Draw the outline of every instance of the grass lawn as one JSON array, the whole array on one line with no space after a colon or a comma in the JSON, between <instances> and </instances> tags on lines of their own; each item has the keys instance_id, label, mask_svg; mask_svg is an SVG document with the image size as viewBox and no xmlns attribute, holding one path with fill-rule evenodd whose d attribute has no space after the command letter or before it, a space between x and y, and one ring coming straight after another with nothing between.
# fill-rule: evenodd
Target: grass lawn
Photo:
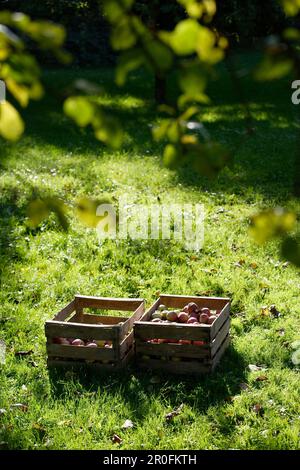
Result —
<instances>
[{"instance_id":1,"label":"grass lawn","mask_svg":"<svg viewBox=\"0 0 300 470\"><path fill-rule=\"evenodd\" d=\"M211 182L185 168L172 171L163 168L161 162L161 145L151 142L150 126L156 119L151 100L151 80L143 74L134 75L128 83L125 98L114 85L112 70L70 71L49 71L45 78L51 91L45 100L33 104L26 110L27 128L25 136L16 145L1 142L0 205L1 224L0 269L0 337L7 345L6 363L0 366L0 408L7 411L0 414L0 447L12 449L203 449L300 449L300 372L292 364L290 342L300 338L300 272L280 260L277 241L260 248L248 237L249 216L262 208L280 205L300 210L299 202L291 197L293 161L299 130L298 109L290 103L290 80L255 86L245 74L242 84L249 101L255 132L244 144L240 144L245 127L245 114L224 67L210 87L211 105L202 108L203 120L212 136L228 146L236 154L233 167L222 172L217 181ZM77 293L106 296L144 297L149 305L156 297L157 291L167 293L230 296L232 300L232 344L215 373L208 377L191 379L142 373L132 370L121 375L105 376L67 372L49 374L46 365L44 323ZM70 204L82 195L98 197L107 192L115 201L126 193L131 202L151 204L160 199L161 203L204 203L206 212L204 248L198 256L186 251L180 243L172 241L106 241L99 245L95 230L85 228L70 212L70 231L66 234L60 229L54 216L33 232L26 228L26 204L34 192L59 196ZM91 79L105 86L107 93L99 99L105 105L112 105L126 127L126 144L121 151L110 151L94 140L92 132L80 130L62 114L56 87L60 90L76 76ZM261 306L275 304L282 315L276 319L260 315ZM184 403L183 412L168 424L165 414ZM135 428L124 431L120 428L126 419L132 419ZM249 364L261 365L265 371L249 371ZM120 446L112 442L114 432L124 440ZM245 71L250 61L243 56L239 66ZM32 354L20 358L15 352L33 350ZM17 403L25 404L28 408L10 407Z\"/></svg>"}]
</instances>

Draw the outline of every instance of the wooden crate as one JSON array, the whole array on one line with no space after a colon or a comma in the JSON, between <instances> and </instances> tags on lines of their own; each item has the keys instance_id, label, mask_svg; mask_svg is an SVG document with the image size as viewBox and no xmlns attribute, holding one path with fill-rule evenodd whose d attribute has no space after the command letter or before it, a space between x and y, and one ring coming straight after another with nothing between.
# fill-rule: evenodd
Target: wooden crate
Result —
<instances>
[{"instance_id":1,"label":"wooden crate","mask_svg":"<svg viewBox=\"0 0 300 470\"><path fill-rule=\"evenodd\" d=\"M157 301L144 314L140 320L136 321L134 325L135 347L135 356L137 367L155 369L180 374L194 374L209 373L213 371L219 362L229 343L230 317L230 298L179 296L173 295L161 295ZM193 325L174 323L156 323L149 321L153 312L157 309L160 304L164 304L168 308L181 309L190 302L195 302L201 308L206 307L221 312L212 325ZM146 342L154 338L159 339L204 341L205 345L166 343L159 344Z\"/></svg>"},{"instance_id":2,"label":"wooden crate","mask_svg":"<svg viewBox=\"0 0 300 470\"><path fill-rule=\"evenodd\" d=\"M140 319L145 310L144 299L128 299L93 297L89 296L76 295L74 299L51 320L45 322L45 333L47 340L48 365L63 366L85 366L103 370L114 370L123 368L133 356L134 352L133 344L134 340L133 329L134 321ZM107 348L102 347L94 348L79 346L57 344L53 343L57 337L68 338L79 338L83 340L101 340L111 342L111 347ZM130 311L134 313L129 317L90 314L83 311L88 308L95 309L126 311Z\"/></svg>"}]
</instances>

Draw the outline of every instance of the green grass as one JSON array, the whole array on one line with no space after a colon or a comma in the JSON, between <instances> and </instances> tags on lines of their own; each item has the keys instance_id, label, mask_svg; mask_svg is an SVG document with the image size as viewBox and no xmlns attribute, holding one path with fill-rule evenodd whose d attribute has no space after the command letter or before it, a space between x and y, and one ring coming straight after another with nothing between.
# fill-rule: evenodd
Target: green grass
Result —
<instances>
[{"instance_id":1,"label":"green grass","mask_svg":"<svg viewBox=\"0 0 300 470\"><path fill-rule=\"evenodd\" d=\"M1 143L0 205L1 215L1 242L0 337L7 345L6 363L0 366L0 407L7 411L0 416L0 440L2 449L102 449L119 448L111 439L115 432L123 438L121 449L295 449L300 447L300 388L299 371L292 364L290 342L300 338L300 272L280 260L277 240L264 247L257 247L248 236L248 217L262 208L279 205L300 209L299 201L292 199L293 162L299 130L296 107L290 104L290 81L259 85L252 83L247 76L243 79L244 90L249 100L255 132L244 144L239 145L245 126L244 112L225 69L221 69L219 77L209 86L213 104L203 109L203 119L211 135L235 152L234 167L223 172L213 183L185 168L169 171L161 166L161 146L152 142L149 127L156 119L151 100L151 80L143 74L133 75L126 89L126 97L113 85L111 70L73 71L50 71L45 78L51 91L46 100L32 104L26 111L27 133L17 145ZM77 293L106 296L145 297L149 306L158 292L167 293L230 296L232 300L232 344L213 376L194 379L166 376L153 380L153 375L131 369L122 375L75 374L70 371L49 373L46 366L44 323ZM80 195L98 197L107 192L115 201L125 193L132 202L150 204L160 199L161 203L204 203L206 212L204 249L197 256L185 250L180 243L172 241L105 241L100 245L94 230L84 228L70 212L70 231L64 234L53 215L33 232L26 227L26 204L33 193L58 195L71 205ZM93 139L92 133L78 130L61 112L60 96L54 87L61 89L76 76L92 79L106 87L106 95L100 99L104 105L113 107L126 127L126 145L120 152L110 151ZM282 315L277 319L261 318L260 306L275 304ZM165 414L184 403L183 412L170 423L165 422ZM121 427L125 419L131 419L136 427L125 432ZM264 365L265 372L250 372L248 364ZM28 405L27 412L11 407L15 402ZM14 352L31 349L34 353L20 358ZM263 413L255 413L253 406L262 405ZM242 66L247 68L249 60L242 56ZM235 265L239 260L245 260L241 268ZM267 377L263 382L256 379L262 375ZM249 385L245 391L240 383Z\"/></svg>"}]
</instances>

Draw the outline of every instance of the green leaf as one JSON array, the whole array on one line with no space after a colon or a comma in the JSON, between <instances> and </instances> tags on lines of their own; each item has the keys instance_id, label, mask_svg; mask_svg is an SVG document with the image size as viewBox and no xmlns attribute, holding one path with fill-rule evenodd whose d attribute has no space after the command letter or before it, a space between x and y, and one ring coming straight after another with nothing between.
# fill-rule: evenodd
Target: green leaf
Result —
<instances>
[{"instance_id":1,"label":"green leaf","mask_svg":"<svg viewBox=\"0 0 300 470\"><path fill-rule=\"evenodd\" d=\"M48 217L51 212L55 213L58 219L60 226L66 231L68 227L68 222L65 214L66 212L66 207L64 203L59 199L55 197L49 197L42 199L35 199L28 204L27 210L27 214L29 218L29 225L31 228L35 228L44 220Z\"/></svg>"},{"instance_id":2,"label":"green leaf","mask_svg":"<svg viewBox=\"0 0 300 470\"><path fill-rule=\"evenodd\" d=\"M124 50L129 48L135 45L137 38L135 33L130 24L129 18L123 17L114 27L112 30L111 36L110 38L112 47L116 50Z\"/></svg>"},{"instance_id":3,"label":"green leaf","mask_svg":"<svg viewBox=\"0 0 300 470\"><path fill-rule=\"evenodd\" d=\"M262 61L255 70L254 75L255 79L259 81L265 81L278 79L288 74L292 71L293 67L293 61L287 57L266 55Z\"/></svg>"},{"instance_id":4,"label":"green leaf","mask_svg":"<svg viewBox=\"0 0 300 470\"><path fill-rule=\"evenodd\" d=\"M218 143L211 141L204 144L197 143L193 145L186 145L186 151L188 158L191 163L192 167L200 174L212 179L216 177L223 168L229 164L231 160L231 156L227 149Z\"/></svg>"},{"instance_id":5,"label":"green leaf","mask_svg":"<svg viewBox=\"0 0 300 470\"><path fill-rule=\"evenodd\" d=\"M266 242L275 237L281 236L286 234L294 229L296 224L296 217L295 213L286 210L282 208L278 207L278 208L268 210L261 212L257 214L251 218L251 222L250 233L257 243L262 244Z\"/></svg>"},{"instance_id":6,"label":"green leaf","mask_svg":"<svg viewBox=\"0 0 300 470\"><path fill-rule=\"evenodd\" d=\"M36 200L31 201L28 206L27 209L27 214L29 218L29 225L31 228L35 228L45 219L49 216L50 212L50 210L48 206L44 200L38 199L34 199Z\"/></svg>"},{"instance_id":7,"label":"green leaf","mask_svg":"<svg viewBox=\"0 0 300 470\"><path fill-rule=\"evenodd\" d=\"M31 38L37 42L42 49L48 49L57 48L62 46L65 40L66 34L65 28L61 25L56 24L48 21L40 20L38 21L32 21L28 24L26 28L26 32Z\"/></svg>"},{"instance_id":8,"label":"green leaf","mask_svg":"<svg viewBox=\"0 0 300 470\"><path fill-rule=\"evenodd\" d=\"M196 106L190 106L189 108L184 111L185 112L181 114L179 118L180 121L189 121L191 117L198 113L199 113L200 109Z\"/></svg>"},{"instance_id":9,"label":"green leaf","mask_svg":"<svg viewBox=\"0 0 300 470\"><path fill-rule=\"evenodd\" d=\"M114 149L120 148L123 142L124 135L122 127L118 119L113 116L107 114L97 113L94 117L92 123L95 133L96 138L109 146Z\"/></svg>"},{"instance_id":10,"label":"green leaf","mask_svg":"<svg viewBox=\"0 0 300 470\"><path fill-rule=\"evenodd\" d=\"M172 32L160 31L160 38L172 47L172 48L177 55L189 55L194 53L196 49L196 45L199 31L200 27L199 23L194 19L187 19L180 21Z\"/></svg>"},{"instance_id":11,"label":"green leaf","mask_svg":"<svg viewBox=\"0 0 300 470\"><path fill-rule=\"evenodd\" d=\"M285 259L289 261L298 267L300 267L300 238L296 239L298 238L286 237L288 238L285 238L282 244L282 255Z\"/></svg>"},{"instance_id":12,"label":"green leaf","mask_svg":"<svg viewBox=\"0 0 300 470\"><path fill-rule=\"evenodd\" d=\"M206 86L207 80L206 75L202 67L198 64L195 64L182 68L179 73L179 84L181 89L186 95L191 96L199 94L204 92Z\"/></svg>"},{"instance_id":13,"label":"green leaf","mask_svg":"<svg viewBox=\"0 0 300 470\"><path fill-rule=\"evenodd\" d=\"M133 49L128 51L122 54L119 60L118 64L116 68L116 81L117 85L122 86L125 84L127 77L128 73L140 67L144 62L144 56L142 50L138 48Z\"/></svg>"},{"instance_id":14,"label":"green leaf","mask_svg":"<svg viewBox=\"0 0 300 470\"><path fill-rule=\"evenodd\" d=\"M94 105L88 101L88 99L84 97L70 97L65 100L63 107L65 114L76 122L77 125L84 127L88 125L92 121L95 111Z\"/></svg>"},{"instance_id":15,"label":"green leaf","mask_svg":"<svg viewBox=\"0 0 300 470\"><path fill-rule=\"evenodd\" d=\"M94 199L84 196L76 202L75 208L75 212L80 221L86 226L90 228L95 228L103 217L97 216L97 209L99 205L104 204L111 204L111 201L108 197L104 197L100 199Z\"/></svg>"},{"instance_id":16,"label":"green leaf","mask_svg":"<svg viewBox=\"0 0 300 470\"><path fill-rule=\"evenodd\" d=\"M151 56L156 68L161 71L165 71L171 68L173 63L173 55L170 49L158 40L154 39L145 43L145 47L147 50L149 55Z\"/></svg>"},{"instance_id":17,"label":"green leaf","mask_svg":"<svg viewBox=\"0 0 300 470\"><path fill-rule=\"evenodd\" d=\"M296 16L298 13L300 9L300 0L281 0L282 5L287 16Z\"/></svg>"},{"instance_id":18,"label":"green leaf","mask_svg":"<svg viewBox=\"0 0 300 470\"><path fill-rule=\"evenodd\" d=\"M0 135L4 138L11 141L15 141L20 138L24 131L24 124L22 119L20 115L16 109L7 101L0 104Z\"/></svg>"},{"instance_id":19,"label":"green leaf","mask_svg":"<svg viewBox=\"0 0 300 470\"><path fill-rule=\"evenodd\" d=\"M104 14L107 18L109 22L113 24L117 23L122 17L125 12L124 11L124 7L116 0L105 0L103 3L103 8Z\"/></svg>"},{"instance_id":20,"label":"green leaf","mask_svg":"<svg viewBox=\"0 0 300 470\"><path fill-rule=\"evenodd\" d=\"M152 134L155 141L159 141L165 138L167 133L167 131L170 125L171 121L170 119L165 119L161 121L160 125L156 126L152 129Z\"/></svg>"},{"instance_id":21,"label":"green leaf","mask_svg":"<svg viewBox=\"0 0 300 470\"><path fill-rule=\"evenodd\" d=\"M201 61L205 62L209 64L214 64L222 60L224 56L224 52L223 48L216 46L216 36L213 31L203 25L199 26L199 31L197 37L197 43L196 47L197 53Z\"/></svg>"},{"instance_id":22,"label":"green leaf","mask_svg":"<svg viewBox=\"0 0 300 470\"><path fill-rule=\"evenodd\" d=\"M169 144L165 147L163 155L163 162L166 167L171 169L175 168L178 164L179 158L180 158L180 154L177 147L175 145Z\"/></svg>"}]
</instances>

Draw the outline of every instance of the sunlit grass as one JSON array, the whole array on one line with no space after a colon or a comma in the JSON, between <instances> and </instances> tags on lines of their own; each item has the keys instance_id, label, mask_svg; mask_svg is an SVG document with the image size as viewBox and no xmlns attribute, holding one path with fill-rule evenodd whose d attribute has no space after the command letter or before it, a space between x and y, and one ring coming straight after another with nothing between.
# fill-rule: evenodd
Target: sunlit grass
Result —
<instances>
[{"instance_id":1,"label":"sunlit grass","mask_svg":"<svg viewBox=\"0 0 300 470\"><path fill-rule=\"evenodd\" d=\"M2 143L0 185L1 239L0 339L7 343L7 363L0 366L0 407L8 411L0 416L0 440L4 448L39 449L117 448L110 438L115 432L123 438L122 449L229 449L299 449L299 371L291 363L290 343L300 337L299 271L280 260L277 241L263 247L256 246L248 236L248 218L260 208L279 204L299 209L299 202L291 197L296 133L294 113L283 83L265 89L265 94L247 86L255 133L241 145L240 140L245 131L244 113L227 81L226 74L211 89L213 105L203 110L204 122L212 137L225 143L235 154L234 165L222 173L217 181L209 181L185 168L170 172L161 165L161 146L151 142L150 125L155 118L149 102L151 95L150 81L143 75L134 77L123 98L113 84L111 70L79 72L109 89L100 101L118 110L129 137L126 148L114 153L94 140L92 133L79 130L61 114L60 103L53 98L31 106L27 112L27 135L15 146ZM44 321L50 318L76 294L133 297L144 297L149 305L156 297L157 291L182 294L227 295L232 298L232 345L214 376L195 379L184 379L161 376L159 383L152 383L150 374L142 374L131 369L120 376L74 376L71 372L50 376L46 367ZM100 244L95 230L85 228L73 214L72 205L81 194L99 198L104 193L110 195L115 203L126 194L132 203L154 204L159 199L161 203L203 203L206 211L204 248L198 255L186 251L181 243L164 241L106 241ZM69 204L70 230L64 234L53 215L34 232L27 229L26 204L34 193L57 195ZM55 71L48 74L48 83L67 84L76 73ZM277 320L260 316L260 306L274 304L282 314ZM165 422L164 415L184 402L183 412L170 425ZM120 428L126 419L131 419L136 427L125 432ZM9 407L15 403L25 403L29 407L27 413ZM33 353L23 358L15 357L16 351L33 349ZM266 370L251 373L248 364L262 365ZM253 408L258 404L262 406L263 414L257 414ZM240 383L248 383L248 390L241 389Z\"/></svg>"}]
</instances>

